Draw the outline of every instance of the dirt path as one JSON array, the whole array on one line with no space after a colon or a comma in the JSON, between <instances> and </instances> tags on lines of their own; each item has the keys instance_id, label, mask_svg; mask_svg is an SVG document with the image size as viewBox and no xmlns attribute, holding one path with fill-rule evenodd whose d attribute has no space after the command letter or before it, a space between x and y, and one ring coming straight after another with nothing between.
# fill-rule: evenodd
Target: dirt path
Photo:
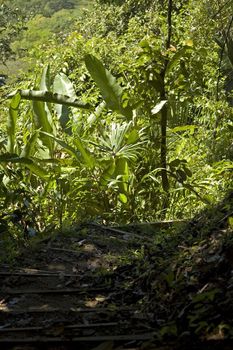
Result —
<instances>
[{"instance_id":1,"label":"dirt path","mask_svg":"<svg viewBox=\"0 0 233 350\"><path fill-rule=\"evenodd\" d=\"M50 350L82 349L87 350L184 350L233 350L233 233L231 221L233 204L231 196L214 208L201 213L179 230L169 229L170 224L163 227L151 225L132 225L126 228L114 228L93 224L79 227L69 232L52 236L30 245L11 266L4 265L0 266L0 350L33 350L37 349Z\"/></svg>"},{"instance_id":2,"label":"dirt path","mask_svg":"<svg viewBox=\"0 0 233 350\"><path fill-rule=\"evenodd\" d=\"M60 235L53 239L45 240L26 250L13 266L1 266L0 273L1 282L0 293L0 349L15 349L20 345L20 349L79 349L91 349L101 345L106 350L116 348L135 348L144 342L153 338L152 329L147 320L147 315L142 312L141 304L144 294L139 290L135 290L135 280L137 276L137 260L144 248L144 243L151 240L149 234L147 239L137 234L132 234L119 230L104 229L97 225L79 228L66 235Z\"/></svg>"}]
</instances>

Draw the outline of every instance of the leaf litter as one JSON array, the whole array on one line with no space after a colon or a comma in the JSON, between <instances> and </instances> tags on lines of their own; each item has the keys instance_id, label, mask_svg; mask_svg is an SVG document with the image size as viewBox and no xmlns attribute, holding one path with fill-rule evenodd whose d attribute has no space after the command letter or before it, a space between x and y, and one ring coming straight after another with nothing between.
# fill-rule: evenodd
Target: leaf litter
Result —
<instances>
[{"instance_id":1,"label":"leaf litter","mask_svg":"<svg viewBox=\"0 0 233 350\"><path fill-rule=\"evenodd\" d=\"M232 213L232 193L224 201L216 206L199 214L190 222L179 225L161 225L151 225L148 232L148 224L131 225L119 228L89 223L80 225L65 232L57 233L29 244L12 264L3 264L0 268L0 346L4 349L78 349L76 348L101 350L118 349L155 349L206 349L231 349L233 338L233 254L232 226L229 224Z\"/></svg>"}]
</instances>

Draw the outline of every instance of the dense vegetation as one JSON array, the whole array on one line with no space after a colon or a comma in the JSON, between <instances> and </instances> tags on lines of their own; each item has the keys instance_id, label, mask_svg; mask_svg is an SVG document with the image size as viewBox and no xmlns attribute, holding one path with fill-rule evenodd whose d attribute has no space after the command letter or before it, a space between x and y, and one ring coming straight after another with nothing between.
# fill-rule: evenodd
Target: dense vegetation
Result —
<instances>
[{"instance_id":1,"label":"dense vegetation","mask_svg":"<svg viewBox=\"0 0 233 350\"><path fill-rule=\"evenodd\" d=\"M167 349L228 349L233 337L232 229L233 225L232 159L233 155L233 32L232 1L188 0L144 0L42 1L0 0L0 45L2 53L0 71L1 124L0 137L0 275L2 282L0 289L0 344L38 344L49 350L60 343L64 350L73 340L83 348L100 349L154 349L165 345Z\"/></svg>"},{"instance_id":2,"label":"dense vegetation","mask_svg":"<svg viewBox=\"0 0 233 350\"><path fill-rule=\"evenodd\" d=\"M16 64L22 57L27 66L14 85L2 86L2 97L12 92L10 102L5 98L1 112L1 120L5 126L1 132L1 178L0 193L3 231L7 227L16 239L21 239L24 231L33 233L45 230L50 226L65 226L80 220L105 220L111 222L151 221L159 219L178 219L189 218L206 205L212 205L217 198L221 199L232 186L232 118L231 93L233 56L232 31L232 21L229 15L233 3L220 1L219 5L204 1L137 1L96 1L74 20L73 8L78 5L77 1L64 2L58 1L17 2L17 9L25 20L25 10L28 16L26 26L13 40L12 35L3 38L9 43L7 50L16 53ZM1 5L16 10L14 1L6 2ZM6 24L10 31L15 31L13 21ZM22 22L18 16L17 27Z\"/></svg>"},{"instance_id":3,"label":"dense vegetation","mask_svg":"<svg viewBox=\"0 0 233 350\"><path fill-rule=\"evenodd\" d=\"M19 65L19 61L17 65L12 62L9 62L9 59L13 57L21 57L27 56L27 51L50 40L55 35L59 35L63 37L66 33L70 32L73 24L82 11L90 6L91 1L85 0L80 1L74 0L65 1L53 0L40 2L31 0L26 2L24 1L5 1L5 0L0 3L1 18L0 22L1 26L0 39L0 45L2 54L1 61L5 62L7 58L10 66L9 72L12 70L12 65L16 72ZM7 73L7 69L2 66L1 69Z\"/></svg>"}]
</instances>

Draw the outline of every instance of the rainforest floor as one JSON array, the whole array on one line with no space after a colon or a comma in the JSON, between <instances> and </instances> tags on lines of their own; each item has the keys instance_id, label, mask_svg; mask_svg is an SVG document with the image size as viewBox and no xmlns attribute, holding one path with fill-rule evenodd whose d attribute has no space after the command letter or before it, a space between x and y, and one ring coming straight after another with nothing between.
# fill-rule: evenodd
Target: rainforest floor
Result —
<instances>
[{"instance_id":1,"label":"rainforest floor","mask_svg":"<svg viewBox=\"0 0 233 350\"><path fill-rule=\"evenodd\" d=\"M17 257L9 261L2 260L0 267L0 349L54 350L77 349L90 350L136 350L233 349L233 197L232 193L214 208L207 209L188 222L166 222L113 227L95 223L84 223L65 230L34 239L25 243ZM4 254L4 242L1 242L0 249Z\"/></svg>"}]
</instances>

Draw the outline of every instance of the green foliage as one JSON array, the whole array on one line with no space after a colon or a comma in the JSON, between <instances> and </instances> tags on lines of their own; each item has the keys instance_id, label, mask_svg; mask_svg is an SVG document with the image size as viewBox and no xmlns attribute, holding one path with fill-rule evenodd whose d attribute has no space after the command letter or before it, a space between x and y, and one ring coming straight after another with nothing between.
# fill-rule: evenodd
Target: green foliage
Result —
<instances>
[{"instance_id":1,"label":"green foliage","mask_svg":"<svg viewBox=\"0 0 233 350\"><path fill-rule=\"evenodd\" d=\"M0 57L1 62L5 63L7 59L11 58L13 56L13 52L11 47L11 43L17 34L24 29L23 19L24 20L23 14L18 7L14 8L12 5L1 1L0 4L0 43L1 59Z\"/></svg>"},{"instance_id":2,"label":"green foliage","mask_svg":"<svg viewBox=\"0 0 233 350\"><path fill-rule=\"evenodd\" d=\"M195 211L212 202L232 184L230 163L232 155L232 109L224 99L224 79L220 81L219 89L222 100L216 100L216 94L219 57L219 47L213 38L221 24L208 17L204 2L198 5L185 2L180 9L176 3L173 13L173 28L171 46L166 49L167 22L166 8L162 8L160 2L146 3L127 1L123 3L95 4L93 11L86 11L76 23L74 29L68 36L64 36L62 45L55 38L42 47L35 47L31 53L32 61L37 57L38 62L31 76L32 83L22 82L17 94L13 97L1 151L1 204L15 208L21 205L7 198L10 192L14 192L19 188L29 188L37 220L44 220L44 227L52 222L61 226L71 221L98 217L112 221L154 220L164 217L168 219L190 217ZM167 111L167 169L161 168L160 153L161 137L160 120L164 107ZM43 24L46 18L37 16L28 25L34 33L36 28L43 34ZM169 198L161 186L161 174L165 169L170 183ZM204 20L208 23L204 37L200 26ZM165 88L168 95L161 102L161 91ZM166 197L170 200L165 212L164 204ZM127 7L128 9L122 21L118 20ZM12 184L12 179L21 179ZM17 99L21 96L20 106ZM216 117L220 120L216 126ZM45 67L41 73L41 66Z\"/></svg>"},{"instance_id":3,"label":"green foliage","mask_svg":"<svg viewBox=\"0 0 233 350\"><path fill-rule=\"evenodd\" d=\"M108 108L114 111L119 112L128 117L132 117L132 110L129 108L124 108L122 98L123 90L109 71L105 69L102 63L95 57L89 54L85 56L85 62L86 66L96 83L100 90Z\"/></svg>"},{"instance_id":4,"label":"green foliage","mask_svg":"<svg viewBox=\"0 0 233 350\"><path fill-rule=\"evenodd\" d=\"M8 143L8 147L7 148L9 152L14 152L15 137L16 125L16 121L18 114L18 108L20 101L20 94L16 94L13 98L11 102L9 112L7 124Z\"/></svg>"},{"instance_id":5,"label":"green foliage","mask_svg":"<svg viewBox=\"0 0 233 350\"><path fill-rule=\"evenodd\" d=\"M52 16L54 13L59 11L63 9L71 10L75 8L75 7L79 7L84 5L88 6L88 1L70 0L62 1L64 0L39 0L41 1L33 0L24 1L22 0L12 0L10 1L12 9L13 8L18 8L23 12L28 14L28 16L34 15L36 14L40 14L44 16Z\"/></svg>"},{"instance_id":6,"label":"green foliage","mask_svg":"<svg viewBox=\"0 0 233 350\"><path fill-rule=\"evenodd\" d=\"M37 1L31 0L27 1L15 0L10 1L6 0L2 0L0 3L0 12L1 16L0 25L0 46L2 55L1 59L3 63L13 64L11 60L20 57L27 57L28 51L53 40L54 36L60 37L60 42L72 28L76 19L83 12L83 8L89 8L92 2L88 0L76 0L62 1L58 0L42 1ZM4 73L6 70L4 67Z\"/></svg>"}]
</instances>

